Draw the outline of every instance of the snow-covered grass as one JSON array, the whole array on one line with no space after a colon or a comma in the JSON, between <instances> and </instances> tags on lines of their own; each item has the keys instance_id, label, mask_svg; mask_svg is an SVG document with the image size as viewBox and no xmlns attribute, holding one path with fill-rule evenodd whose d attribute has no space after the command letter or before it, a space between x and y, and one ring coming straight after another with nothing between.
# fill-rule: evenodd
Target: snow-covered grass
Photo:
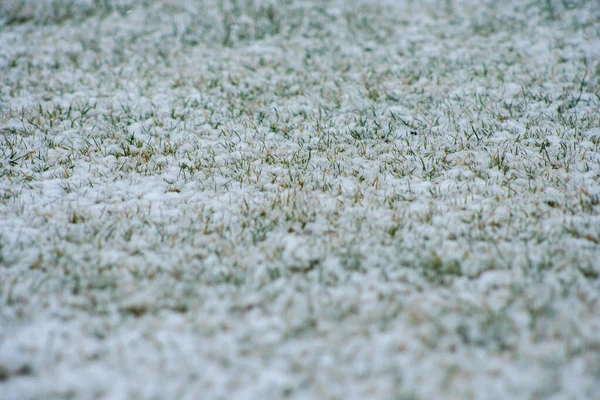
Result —
<instances>
[{"instance_id":1,"label":"snow-covered grass","mask_svg":"<svg viewBox=\"0 0 600 400\"><path fill-rule=\"evenodd\" d=\"M48 399L600 399L600 8L595 0L434 1L234 0L188 2L181 0L0 0L0 399Z\"/></svg>"}]
</instances>

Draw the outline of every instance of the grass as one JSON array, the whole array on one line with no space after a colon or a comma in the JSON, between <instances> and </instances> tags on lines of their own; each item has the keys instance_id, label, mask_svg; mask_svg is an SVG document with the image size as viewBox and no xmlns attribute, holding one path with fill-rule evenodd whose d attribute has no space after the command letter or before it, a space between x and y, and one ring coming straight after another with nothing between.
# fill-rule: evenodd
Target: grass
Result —
<instances>
[{"instance_id":1,"label":"grass","mask_svg":"<svg viewBox=\"0 0 600 400\"><path fill-rule=\"evenodd\" d=\"M211 398L422 398L549 397L595 398L599 389L598 322L600 154L600 64L597 59L599 15L593 2L535 1L483 5L448 1L423 4L308 1L138 2L51 0L44 3L0 1L0 133L0 390L12 399L57 397L182 398L202 393Z\"/></svg>"}]
</instances>

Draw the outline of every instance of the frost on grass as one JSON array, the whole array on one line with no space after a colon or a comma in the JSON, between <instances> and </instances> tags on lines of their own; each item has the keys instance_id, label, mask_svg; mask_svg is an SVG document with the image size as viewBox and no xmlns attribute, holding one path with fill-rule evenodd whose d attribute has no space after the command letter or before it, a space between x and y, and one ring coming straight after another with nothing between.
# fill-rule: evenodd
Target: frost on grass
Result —
<instances>
[{"instance_id":1,"label":"frost on grass","mask_svg":"<svg viewBox=\"0 0 600 400\"><path fill-rule=\"evenodd\" d=\"M600 13L595 1L517 1L506 3L463 1L394 2L306 1L150 1L0 1L0 391L6 399L90 398L249 398L423 398L598 398L600 377Z\"/></svg>"}]
</instances>

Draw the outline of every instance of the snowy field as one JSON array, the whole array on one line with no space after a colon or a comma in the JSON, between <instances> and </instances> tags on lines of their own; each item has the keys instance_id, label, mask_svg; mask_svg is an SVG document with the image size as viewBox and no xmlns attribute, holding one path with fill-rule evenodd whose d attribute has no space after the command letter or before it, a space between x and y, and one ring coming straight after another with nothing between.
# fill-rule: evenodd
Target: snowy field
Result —
<instances>
[{"instance_id":1,"label":"snowy field","mask_svg":"<svg viewBox=\"0 0 600 400\"><path fill-rule=\"evenodd\" d=\"M600 399L600 7L597 0L430 1L210 0L0 0L0 400L54 399Z\"/></svg>"}]
</instances>

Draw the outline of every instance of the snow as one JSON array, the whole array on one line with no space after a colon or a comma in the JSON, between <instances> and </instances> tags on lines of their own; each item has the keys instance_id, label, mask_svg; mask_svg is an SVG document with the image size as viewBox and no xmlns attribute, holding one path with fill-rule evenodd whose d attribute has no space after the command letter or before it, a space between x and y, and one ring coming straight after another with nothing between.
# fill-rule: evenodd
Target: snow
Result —
<instances>
[{"instance_id":1,"label":"snow","mask_svg":"<svg viewBox=\"0 0 600 400\"><path fill-rule=\"evenodd\" d=\"M0 2L0 400L71 398L141 399L420 398L553 398L600 398L600 110L600 11L594 1L348 1L141 1L28 0Z\"/></svg>"}]
</instances>

